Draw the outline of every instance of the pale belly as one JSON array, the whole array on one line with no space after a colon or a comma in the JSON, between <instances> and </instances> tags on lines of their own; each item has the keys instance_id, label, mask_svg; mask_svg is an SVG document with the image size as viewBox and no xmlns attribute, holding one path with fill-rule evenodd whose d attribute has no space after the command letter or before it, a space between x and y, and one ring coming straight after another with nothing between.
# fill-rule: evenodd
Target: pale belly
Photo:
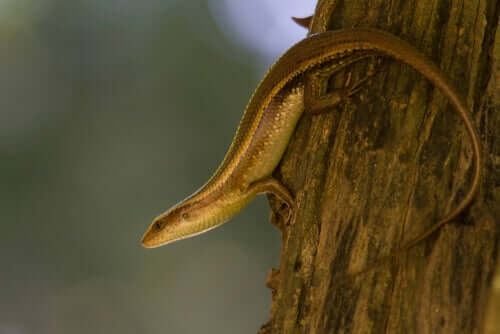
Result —
<instances>
[{"instance_id":1,"label":"pale belly","mask_svg":"<svg viewBox=\"0 0 500 334\"><path fill-rule=\"evenodd\" d=\"M304 90L302 85L285 90L280 96L273 99L270 105L266 109L262 118L244 157L240 162L235 170L235 174L241 177L240 181L242 185L246 185L270 175L276 167L281 159L288 145L289 141L304 110L303 95L304 97Z\"/></svg>"}]
</instances>

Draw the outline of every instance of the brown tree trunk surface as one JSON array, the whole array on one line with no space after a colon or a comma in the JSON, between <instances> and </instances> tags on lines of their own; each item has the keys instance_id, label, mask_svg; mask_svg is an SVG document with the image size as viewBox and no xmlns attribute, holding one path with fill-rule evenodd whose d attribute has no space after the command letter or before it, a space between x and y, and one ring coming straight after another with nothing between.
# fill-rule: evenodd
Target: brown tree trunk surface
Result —
<instances>
[{"instance_id":1,"label":"brown tree trunk surface","mask_svg":"<svg viewBox=\"0 0 500 334\"><path fill-rule=\"evenodd\" d=\"M373 27L390 32L411 43L438 64L467 102L480 134L484 154L483 175L480 191L474 202L463 214L427 239L384 265L359 275L354 275L397 249L443 217L459 202L470 185L473 157L471 145L463 124L445 97L424 78L408 66L389 58L376 65L377 73L351 100L325 114L303 117L276 174L294 193L297 201L297 215L292 225L285 226L278 214L277 202L270 198L275 215L273 221L283 232L280 268L271 272L267 283L273 293L270 321L261 328L261 333L482 333L497 258L500 235L500 92L498 68L500 36L498 27L500 0L425 0L413 1L355 0L343 1L319 0L318 8L329 20L329 30L356 27ZM356 64L332 81L341 87L349 70L353 80L364 76L368 64Z\"/></svg>"}]
</instances>

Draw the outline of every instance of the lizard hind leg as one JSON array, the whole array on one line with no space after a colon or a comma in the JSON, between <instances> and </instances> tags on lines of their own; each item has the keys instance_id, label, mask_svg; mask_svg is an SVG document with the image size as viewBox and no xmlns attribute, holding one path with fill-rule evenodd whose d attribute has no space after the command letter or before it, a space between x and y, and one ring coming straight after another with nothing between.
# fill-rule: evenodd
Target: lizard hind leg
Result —
<instances>
[{"instance_id":1,"label":"lizard hind leg","mask_svg":"<svg viewBox=\"0 0 500 334\"><path fill-rule=\"evenodd\" d=\"M311 70L307 75L309 76L305 88L304 96L305 112L316 114L328 111L334 106L346 101L360 90L365 82L372 78L376 73L372 62L371 66L365 76L351 84L351 74L349 71L344 87L334 89L328 92L328 86L330 78L336 73L355 63L368 58L373 58L380 54L373 51L366 51L350 54L338 59L333 62L319 68Z\"/></svg>"}]
</instances>

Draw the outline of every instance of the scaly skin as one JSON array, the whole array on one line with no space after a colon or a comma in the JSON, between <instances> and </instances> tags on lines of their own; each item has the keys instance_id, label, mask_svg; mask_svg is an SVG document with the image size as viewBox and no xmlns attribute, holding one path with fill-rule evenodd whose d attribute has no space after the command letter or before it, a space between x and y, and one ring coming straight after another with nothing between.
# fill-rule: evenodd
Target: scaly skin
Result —
<instances>
[{"instance_id":1,"label":"scaly skin","mask_svg":"<svg viewBox=\"0 0 500 334\"><path fill-rule=\"evenodd\" d=\"M232 143L223 161L215 173L205 185L192 195L155 219L144 235L142 241L143 246L149 248L156 247L205 232L220 225L235 215L259 193L266 192L273 192L293 209L293 199L284 187L271 177L287 146L297 123L304 111L304 88L299 76L317 66L351 54L356 51L372 51L378 54L392 57L409 65L415 69L441 90L450 101L464 122L472 143L475 156L474 174L471 186L467 194L455 209L425 233L414 240L421 239L458 215L471 201L479 185L481 159L479 141L469 111L454 88L436 66L416 49L404 41L388 33L376 30L356 28L336 31L330 31L310 36L290 48L270 69L253 94L242 118Z\"/></svg>"}]
</instances>

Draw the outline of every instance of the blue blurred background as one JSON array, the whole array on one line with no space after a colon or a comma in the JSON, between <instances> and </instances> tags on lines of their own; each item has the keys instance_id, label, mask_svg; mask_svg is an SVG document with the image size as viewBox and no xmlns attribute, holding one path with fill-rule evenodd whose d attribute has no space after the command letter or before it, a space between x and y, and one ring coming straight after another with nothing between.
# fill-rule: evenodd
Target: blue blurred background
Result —
<instances>
[{"instance_id":1,"label":"blue blurred background","mask_svg":"<svg viewBox=\"0 0 500 334\"><path fill-rule=\"evenodd\" d=\"M276 1L166 0L0 0L0 7L0 105L0 204L0 334L49 333L255 333L268 318L271 292L265 287L267 272L279 264L280 234L268 221L269 210L265 198L259 198L228 224L207 234L157 249L145 250L140 245L140 239L153 217L190 194L205 182L223 158L249 97L270 64L292 44L305 36L306 31L292 23L290 16L306 16L313 12L315 0Z\"/></svg>"}]
</instances>

